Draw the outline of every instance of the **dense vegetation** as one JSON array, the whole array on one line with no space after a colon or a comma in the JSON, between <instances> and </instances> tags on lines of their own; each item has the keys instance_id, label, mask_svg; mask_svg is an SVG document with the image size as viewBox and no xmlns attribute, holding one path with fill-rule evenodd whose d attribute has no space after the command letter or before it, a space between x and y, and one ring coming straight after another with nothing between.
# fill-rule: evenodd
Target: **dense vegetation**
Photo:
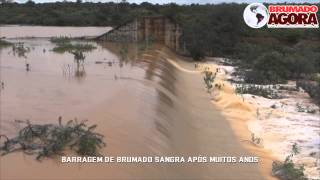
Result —
<instances>
[{"instance_id":1,"label":"dense vegetation","mask_svg":"<svg viewBox=\"0 0 320 180\"><path fill-rule=\"evenodd\" d=\"M200 60L207 55L212 56L221 56L231 58L241 69L242 75L247 82L262 84L279 83L284 82L289 79L309 79L314 80L320 70L320 33L319 29L270 29L266 28L258 29L253 29L246 26L242 18L242 14L246 4L234 4L200 5L196 4L186 5L167 4L165 5L154 5L146 2L139 5L126 3L79 3L65 2L37 4L30 1L24 4L10 3L4 3L0 5L0 24L21 24L69 26L116 26L130 20L134 17L148 15L164 15L170 17L183 26L184 32L183 39L186 43L186 47L194 59Z\"/></svg>"}]
</instances>

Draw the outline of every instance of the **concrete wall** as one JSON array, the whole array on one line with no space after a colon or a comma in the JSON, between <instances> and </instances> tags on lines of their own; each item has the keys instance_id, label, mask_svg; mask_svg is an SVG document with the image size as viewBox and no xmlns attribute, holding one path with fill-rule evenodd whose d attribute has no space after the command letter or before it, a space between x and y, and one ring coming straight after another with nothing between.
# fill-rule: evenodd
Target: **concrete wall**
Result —
<instances>
[{"instance_id":1,"label":"concrete wall","mask_svg":"<svg viewBox=\"0 0 320 180\"><path fill-rule=\"evenodd\" d=\"M181 54L186 54L186 51L181 40L182 30L179 24L175 23L169 19L165 17L161 16L156 16L154 17L145 17L137 18L134 20L121 26L117 27L114 29L99 37L100 40L103 40L115 42L140 42L145 41L149 43L153 42L162 43L171 49Z\"/></svg>"},{"instance_id":2,"label":"concrete wall","mask_svg":"<svg viewBox=\"0 0 320 180\"><path fill-rule=\"evenodd\" d=\"M166 19L165 28L165 40L164 44L170 48L176 51L181 53L181 52L185 51L183 45L183 43L181 39L182 33L182 28L177 24L172 22L168 19Z\"/></svg>"},{"instance_id":3,"label":"concrete wall","mask_svg":"<svg viewBox=\"0 0 320 180\"><path fill-rule=\"evenodd\" d=\"M99 37L97 38L100 40L115 42L134 42L138 41L137 30L138 32L138 23L136 18L135 20L131 22L121 26L115 28Z\"/></svg>"}]
</instances>

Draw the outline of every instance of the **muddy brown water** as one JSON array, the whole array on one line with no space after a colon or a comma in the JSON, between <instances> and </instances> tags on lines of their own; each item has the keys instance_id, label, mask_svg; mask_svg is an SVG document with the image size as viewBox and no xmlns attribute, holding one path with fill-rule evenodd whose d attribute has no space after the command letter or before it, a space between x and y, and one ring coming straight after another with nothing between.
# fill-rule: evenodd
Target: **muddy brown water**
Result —
<instances>
[{"instance_id":1,"label":"muddy brown water","mask_svg":"<svg viewBox=\"0 0 320 180\"><path fill-rule=\"evenodd\" d=\"M53 37L57 36L78 37L93 37L98 36L112 29L111 27L78 27L66 26L62 27L56 26L36 26L16 25L1 25L0 28L0 37L11 38L21 38L42 37Z\"/></svg>"},{"instance_id":2,"label":"muddy brown water","mask_svg":"<svg viewBox=\"0 0 320 180\"><path fill-rule=\"evenodd\" d=\"M166 56L172 59L178 59L175 55L165 48L157 45L148 50L140 51L137 45L129 45L129 57L122 59L119 53L123 45L106 43L100 44L92 43L98 48L86 54L85 64L79 68L75 63L71 54L67 53L60 54L50 51L55 46L46 39L32 38L34 39L16 39L10 41L17 42L24 42L25 46L31 48L24 58L14 55L11 48L5 48L1 50L1 79L4 83L4 87L1 91L0 105L1 133L11 136L15 135L19 127L12 122L16 119L24 120L28 119L35 123L56 123L58 116L62 116L64 121L75 118L81 119L89 119L89 124L98 124L97 131L105 136L106 147L100 151L104 156L241 156L252 155L242 148L227 122L209 101L210 97L206 92L200 74L192 74L180 71L166 60ZM30 156L19 152L0 157L0 179L37 179L41 180L64 179L186 179L263 179L259 172L257 164L221 163L169 163L161 164L153 163L73 164L61 164L59 156L55 159L46 159L41 162L36 161L34 156ZM194 64L178 60L186 68L192 69ZM25 71L25 63L30 64L30 72Z\"/></svg>"}]
</instances>

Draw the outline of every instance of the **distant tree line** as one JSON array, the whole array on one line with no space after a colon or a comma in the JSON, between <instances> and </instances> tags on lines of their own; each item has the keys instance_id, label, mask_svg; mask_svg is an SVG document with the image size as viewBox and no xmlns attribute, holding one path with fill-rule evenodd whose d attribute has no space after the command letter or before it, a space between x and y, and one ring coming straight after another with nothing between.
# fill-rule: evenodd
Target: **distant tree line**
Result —
<instances>
[{"instance_id":1,"label":"distant tree line","mask_svg":"<svg viewBox=\"0 0 320 180\"><path fill-rule=\"evenodd\" d=\"M284 82L289 79L317 79L320 72L320 29L269 29L265 27L260 29L254 29L250 28L244 23L242 15L243 11L247 4L222 4L212 5L208 4L204 5L195 4L187 5L178 5L173 3L162 5L144 2L139 5L134 3L130 4L125 1L118 3L111 2L103 3L84 3L80 0L76 2L63 2L36 4L30 0L26 4L8 3L2 3L0 6L0 24L18 24L64 26L116 26L124 23L138 16L155 15L164 15L169 17L179 23L183 28L183 40L186 44L187 49L195 60L200 60L206 56L217 56L231 58L240 68L243 76L247 82L263 84Z\"/></svg>"}]
</instances>

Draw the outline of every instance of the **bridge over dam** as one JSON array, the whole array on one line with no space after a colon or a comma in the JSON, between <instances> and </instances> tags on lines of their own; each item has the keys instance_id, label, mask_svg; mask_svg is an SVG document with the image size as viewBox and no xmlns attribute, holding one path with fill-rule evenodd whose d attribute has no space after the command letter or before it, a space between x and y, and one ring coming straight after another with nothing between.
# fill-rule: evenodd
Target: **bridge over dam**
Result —
<instances>
[{"instance_id":1,"label":"bridge over dam","mask_svg":"<svg viewBox=\"0 0 320 180\"><path fill-rule=\"evenodd\" d=\"M179 54L186 55L188 54L186 49L185 44L182 40L182 29L180 25L172 20L166 17L162 16L145 16L143 17L139 17L135 19L117 27L98 37L97 36L97 40L107 41L114 42L143 42L148 44L153 42L162 44Z\"/></svg>"}]
</instances>

